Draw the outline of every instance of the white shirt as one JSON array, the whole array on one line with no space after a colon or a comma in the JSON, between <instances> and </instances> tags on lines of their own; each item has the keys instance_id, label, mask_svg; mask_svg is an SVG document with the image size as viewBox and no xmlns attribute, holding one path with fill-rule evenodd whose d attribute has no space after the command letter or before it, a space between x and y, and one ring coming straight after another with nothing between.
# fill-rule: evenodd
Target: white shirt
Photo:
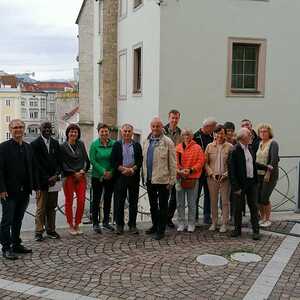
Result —
<instances>
[{"instance_id":1,"label":"white shirt","mask_svg":"<svg viewBox=\"0 0 300 300\"><path fill-rule=\"evenodd\" d=\"M47 148L49 154L50 150L50 138L48 139L44 138L41 134L41 136Z\"/></svg>"},{"instance_id":2,"label":"white shirt","mask_svg":"<svg viewBox=\"0 0 300 300\"><path fill-rule=\"evenodd\" d=\"M241 146L244 151L246 163L246 166L247 178L252 178L254 177L253 162L253 158L248 148L248 146L241 143L240 144Z\"/></svg>"}]
</instances>

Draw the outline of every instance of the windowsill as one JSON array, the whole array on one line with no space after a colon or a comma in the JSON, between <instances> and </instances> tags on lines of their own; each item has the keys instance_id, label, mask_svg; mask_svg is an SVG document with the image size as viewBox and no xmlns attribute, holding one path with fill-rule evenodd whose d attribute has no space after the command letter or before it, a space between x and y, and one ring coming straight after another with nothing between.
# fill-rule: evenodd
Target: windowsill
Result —
<instances>
[{"instance_id":1,"label":"windowsill","mask_svg":"<svg viewBox=\"0 0 300 300\"><path fill-rule=\"evenodd\" d=\"M265 94L259 91L249 91L233 90L229 90L231 91L227 91L227 93L226 97L232 97L249 98L264 98Z\"/></svg>"},{"instance_id":2,"label":"windowsill","mask_svg":"<svg viewBox=\"0 0 300 300\"><path fill-rule=\"evenodd\" d=\"M142 91L138 92L133 92L132 96L135 97L142 97Z\"/></svg>"}]
</instances>

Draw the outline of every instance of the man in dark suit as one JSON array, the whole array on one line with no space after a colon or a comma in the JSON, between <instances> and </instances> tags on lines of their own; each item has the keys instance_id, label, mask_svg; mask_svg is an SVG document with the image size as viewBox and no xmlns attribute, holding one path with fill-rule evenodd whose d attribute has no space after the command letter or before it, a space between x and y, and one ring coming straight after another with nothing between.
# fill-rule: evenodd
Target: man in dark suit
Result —
<instances>
[{"instance_id":1,"label":"man in dark suit","mask_svg":"<svg viewBox=\"0 0 300 300\"><path fill-rule=\"evenodd\" d=\"M256 240L260 239L258 218L257 197L257 173L255 161L255 157L249 145L251 141L251 132L246 128L241 128L237 134L237 143L231 153L229 161L229 167L228 171L232 189L233 190L234 218L234 224L235 228L230 235L233 237L237 237L241 235L242 216L243 204L246 196L248 206L250 211L252 228L253 230L253 239Z\"/></svg>"},{"instance_id":2,"label":"man in dark suit","mask_svg":"<svg viewBox=\"0 0 300 300\"><path fill-rule=\"evenodd\" d=\"M136 221L138 206L140 175L143 158L141 145L133 140L133 127L129 124L124 124L121 129L122 139L118 141L113 145L111 157L111 162L113 169L113 174L115 177L114 200L115 206L115 218L117 227L115 232L118 234L123 234L124 228L124 206L128 190L129 212L129 219L128 224L130 233L134 234L138 234L138 230L136 227Z\"/></svg>"},{"instance_id":3,"label":"man in dark suit","mask_svg":"<svg viewBox=\"0 0 300 300\"><path fill-rule=\"evenodd\" d=\"M53 239L57 239L61 236L55 231L56 210L58 198L58 188L55 188L59 185L61 169L60 158L60 150L59 143L51 137L52 131L52 126L50 122L45 122L41 124L41 135L35 140L31 144L39 170L39 179L41 190L40 196L36 200L36 206L37 204L35 223L36 227L35 232L35 241L41 241L45 238L43 238L44 227L49 238Z\"/></svg>"},{"instance_id":4,"label":"man in dark suit","mask_svg":"<svg viewBox=\"0 0 300 300\"><path fill-rule=\"evenodd\" d=\"M0 235L2 247L3 257L7 259L14 260L18 258L15 253L30 253L33 251L25 247L21 244L20 233L24 215L29 202L29 196L33 190L37 190L37 198L40 195L37 170L31 146L23 141L23 137L25 129L25 125L23 121L17 119L10 122L9 127L12 139L0 144L0 196L2 208L2 218L0 228Z\"/></svg>"}]
</instances>

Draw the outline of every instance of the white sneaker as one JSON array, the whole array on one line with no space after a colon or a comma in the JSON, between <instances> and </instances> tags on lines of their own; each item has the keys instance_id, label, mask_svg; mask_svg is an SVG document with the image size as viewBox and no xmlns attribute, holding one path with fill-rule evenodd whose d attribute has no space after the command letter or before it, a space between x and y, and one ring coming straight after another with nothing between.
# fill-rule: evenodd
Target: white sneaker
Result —
<instances>
[{"instance_id":1,"label":"white sneaker","mask_svg":"<svg viewBox=\"0 0 300 300\"><path fill-rule=\"evenodd\" d=\"M267 222L266 220L263 224L263 227L268 227L272 225L272 223L269 219Z\"/></svg>"},{"instance_id":2,"label":"white sneaker","mask_svg":"<svg viewBox=\"0 0 300 300\"><path fill-rule=\"evenodd\" d=\"M227 228L225 224L223 224L220 229L219 231L220 233L224 233L227 232Z\"/></svg>"},{"instance_id":3,"label":"white sneaker","mask_svg":"<svg viewBox=\"0 0 300 300\"><path fill-rule=\"evenodd\" d=\"M178 232L183 232L185 228L185 225L179 225L177 229Z\"/></svg>"},{"instance_id":4,"label":"white sneaker","mask_svg":"<svg viewBox=\"0 0 300 300\"><path fill-rule=\"evenodd\" d=\"M261 226L265 221L266 220L259 220L259 225Z\"/></svg>"},{"instance_id":5,"label":"white sneaker","mask_svg":"<svg viewBox=\"0 0 300 300\"><path fill-rule=\"evenodd\" d=\"M215 231L216 230L216 226L217 225L213 224L209 227L209 231Z\"/></svg>"},{"instance_id":6,"label":"white sneaker","mask_svg":"<svg viewBox=\"0 0 300 300\"><path fill-rule=\"evenodd\" d=\"M195 225L188 225L188 227L187 231L190 232L194 232L195 230Z\"/></svg>"}]
</instances>

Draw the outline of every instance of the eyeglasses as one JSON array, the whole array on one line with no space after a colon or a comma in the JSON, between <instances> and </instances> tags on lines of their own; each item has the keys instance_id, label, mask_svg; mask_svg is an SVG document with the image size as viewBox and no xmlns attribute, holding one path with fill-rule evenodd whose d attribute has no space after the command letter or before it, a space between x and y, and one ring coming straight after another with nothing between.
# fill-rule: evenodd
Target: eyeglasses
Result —
<instances>
[{"instance_id":1,"label":"eyeglasses","mask_svg":"<svg viewBox=\"0 0 300 300\"><path fill-rule=\"evenodd\" d=\"M18 129L24 129L24 126L15 126L13 127L10 128L15 130Z\"/></svg>"}]
</instances>

